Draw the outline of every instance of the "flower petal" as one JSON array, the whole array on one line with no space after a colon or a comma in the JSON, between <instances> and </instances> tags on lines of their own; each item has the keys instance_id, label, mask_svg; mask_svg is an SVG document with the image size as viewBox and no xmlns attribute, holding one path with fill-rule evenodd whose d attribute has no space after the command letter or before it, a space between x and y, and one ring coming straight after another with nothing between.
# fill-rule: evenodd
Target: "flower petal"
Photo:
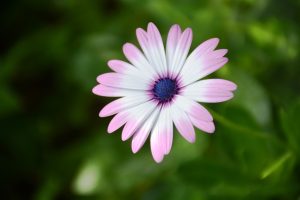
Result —
<instances>
[{"instance_id":1,"label":"flower petal","mask_svg":"<svg viewBox=\"0 0 300 200\"><path fill-rule=\"evenodd\" d=\"M213 120L213 118L206 108L205 108L201 105L193 100L190 99L180 95L176 95L176 96L173 102L182 110L186 112L188 114L204 121L205 121L209 122Z\"/></svg>"},{"instance_id":2,"label":"flower petal","mask_svg":"<svg viewBox=\"0 0 300 200\"><path fill-rule=\"evenodd\" d=\"M219 58L206 60L204 59L206 58L200 59L194 63L190 66L190 71L186 71L181 73L181 81L183 86L185 86L194 82L212 73L217 70L223 66L228 62L228 58L224 57Z\"/></svg>"},{"instance_id":3,"label":"flower petal","mask_svg":"<svg viewBox=\"0 0 300 200\"><path fill-rule=\"evenodd\" d=\"M159 163L163 160L164 156L164 153L162 148L160 147L158 141L159 143L158 135L153 132L152 132L150 140L150 145L153 158L157 163Z\"/></svg>"},{"instance_id":4,"label":"flower petal","mask_svg":"<svg viewBox=\"0 0 300 200\"><path fill-rule=\"evenodd\" d=\"M154 81L157 76L158 76L157 73L149 63L145 57L139 49L134 45L130 43L127 43L123 45L123 50L124 54L129 61L142 72L143 72L143 75L153 79Z\"/></svg>"},{"instance_id":5,"label":"flower petal","mask_svg":"<svg viewBox=\"0 0 300 200\"><path fill-rule=\"evenodd\" d=\"M197 101L201 102L214 103L226 101L232 98L234 96L233 95L232 91L236 89L236 85L233 83L229 81L218 79L210 79L206 80L202 80L189 85L183 88L182 95Z\"/></svg>"},{"instance_id":6,"label":"flower petal","mask_svg":"<svg viewBox=\"0 0 300 200\"><path fill-rule=\"evenodd\" d=\"M133 112L130 113L129 119L125 126L124 127L122 133L122 140L124 141L130 138L134 133L145 121L150 115L153 111L157 105L157 102L152 101L148 101L143 104L143 106Z\"/></svg>"},{"instance_id":7,"label":"flower petal","mask_svg":"<svg viewBox=\"0 0 300 200\"><path fill-rule=\"evenodd\" d=\"M158 108L153 111L150 116L139 129L134 135L132 141L131 147L133 152L134 153L138 152L140 149L144 144L149 135L150 132L157 120L160 109L161 108Z\"/></svg>"},{"instance_id":8,"label":"flower petal","mask_svg":"<svg viewBox=\"0 0 300 200\"><path fill-rule=\"evenodd\" d=\"M189 115L189 117L193 125L203 131L209 133L213 133L215 131L215 127L213 122L210 122L204 121L196 117Z\"/></svg>"},{"instance_id":9,"label":"flower petal","mask_svg":"<svg viewBox=\"0 0 300 200\"><path fill-rule=\"evenodd\" d=\"M166 105L162 107L162 112L161 110L160 118L158 122L159 132L159 138L160 144L163 149L164 154L168 155L170 151L172 146L173 138L173 122L171 116L171 110L169 105Z\"/></svg>"},{"instance_id":10,"label":"flower petal","mask_svg":"<svg viewBox=\"0 0 300 200\"><path fill-rule=\"evenodd\" d=\"M108 126L108 133L111 133L115 131L125 124L126 122L131 121L135 113L141 113L151 107L155 107L155 103L151 101L146 101L148 102L143 103L129 109L124 110L115 115L111 121Z\"/></svg>"},{"instance_id":11,"label":"flower petal","mask_svg":"<svg viewBox=\"0 0 300 200\"><path fill-rule=\"evenodd\" d=\"M163 159L165 153L163 146L161 145L159 127L159 119L156 124L155 124L151 134L150 143L150 144L152 155L154 159L157 163L160 163Z\"/></svg>"},{"instance_id":12,"label":"flower petal","mask_svg":"<svg viewBox=\"0 0 300 200\"><path fill-rule=\"evenodd\" d=\"M175 59L174 56L176 48L176 47L181 36L181 29L179 25L175 24L170 28L167 39L167 46L166 50L167 60L168 66L170 66L172 61Z\"/></svg>"},{"instance_id":13,"label":"flower petal","mask_svg":"<svg viewBox=\"0 0 300 200\"><path fill-rule=\"evenodd\" d=\"M219 39L217 38L214 38L207 40L200 44L189 56L187 60L187 64L189 64L188 62L195 60L200 57L204 54L208 52L210 52L214 50L217 46L219 42Z\"/></svg>"},{"instance_id":14,"label":"flower petal","mask_svg":"<svg viewBox=\"0 0 300 200\"><path fill-rule=\"evenodd\" d=\"M151 52L149 41L147 32L143 29L142 28L138 28L136 31L136 35L139 43L149 63L156 73L159 73L159 64L158 66L157 61L158 59L154 57L152 50Z\"/></svg>"},{"instance_id":15,"label":"flower petal","mask_svg":"<svg viewBox=\"0 0 300 200\"><path fill-rule=\"evenodd\" d=\"M132 95L139 95L143 93L146 93L141 90L134 90L119 88L111 87L100 84L97 84L92 90L93 93L100 96L113 97L120 97Z\"/></svg>"},{"instance_id":16,"label":"flower petal","mask_svg":"<svg viewBox=\"0 0 300 200\"><path fill-rule=\"evenodd\" d=\"M148 90L151 82L144 78L139 77L125 74L111 72L109 73L102 74L97 77L97 81L102 84L108 86L112 87L129 89L142 90Z\"/></svg>"},{"instance_id":17,"label":"flower petal","mask_svg":"<svg viewBox=\"0 0 300 200\"><path fill-rule=\"evenodd\" d=\"M220 58L227 54L228 50L226 49L217 49L219 50L215 50L207 54L205 54L207 59Z\"/></svg>"},{"instance_id":18,"label":"flower petal","mask_svg":"<svg viewBox=\"0 0 300 200\"><path fill-rule=\"evenodd\" d=\"M192 124L188 116L183 110L179 109L176 105L172 105L172 109L171 107L172 113L172 118L177 130L185 139L191 143L195 142L195 132Z\"/></svg>"},{"instance_id":19,"label":"flower petal","mask_svg":"<svg viewBox=\"0 0 300 200\"><path fill-rule=\"evenodd\" d=\"M129 115L128 110L123 110L125 111L120 112L116 115L113 117L108 126L107 132L110 133L114 132L115 131L125 124L129 119L128 115L128 113Z\"/></svg>"},{"instance_id":20,"label":"flower petal","mask_svg":"<svg viewBox=\"0 0 300 200\"><path fill-rule=\"evenodd\" d=\"M138 70L135 67L128 63L120 60L109 60L111 61L107 61L109 62L107 63L110 68L114 71L118 73L124 74L128 74L128 72L130 72L135 71L137 74Z\"/></svg>"},{"instance_id":21,"label":"flower petal","mask_svg":"<svg viewBox=\"0 0 300 200\"><path fill-rule=\"evenodd\" d=\"M160 32L159 31L156 26L152 23L149 23L147 28L148 38L148 47L151 53L150 60L152 64L156 66L156 68L160 74L161 75L165 74L167 71L167 66L165 52L163 43Z\"/></svg>"},{"instance_id":22,"label":"flower petal","mask_svg":"<svg viewBox=\"0 0 300 200\"><path fill-rule=\"evenodd\" d=\"M201 80L195 83L196 86L200 88L215 88L224 90L229 91L233 91L237 89L237 85L234 83L230 81L222 79L204 79L206 80Z\"/></svg>"},{"instance_id":23,"label":"flower petal","mask_svg":"<svg viewBox=\"0 0 300 200\"><path fill-rule=\"evenodd\" d=\"M123 97L113 101L105 106L106 107L103 107L99 114L100 117L105 117L113 115L126 109L128 109L138 105L145 102L149 100L149 98L147 95L141 94L140 95L128 96Z\"/></svg>"},{"instance_id":24,"label":"flower petal","mask_svg":"<svg viewBox=\"0 0 300 200\"><path fill-rule=\"evenodd\" d=\"M223 57L227 52L227 50L225 49L214 50L216 47L220 39L214 38L207 41L206 41L197 47L190 55L187 59L181 71L180 76L182 83L183 86L187 85L210 74L217 70L225 64L227 63L228 59L228 58Z\"/></svg>"},{"instance_id":25,"label":"flower petal","mask_svg":"<svg viewBox=\"0 0 300 200\"><path fill-rule=\"evenodd\" d=\"M182 68L185 61L191 45L192 39L192 30L189 28L187 28L181 35L175 50L173 59L172 59L169 68L170 66L170 73L175 77L176 77Z\"/></svg>"}]
</instances>

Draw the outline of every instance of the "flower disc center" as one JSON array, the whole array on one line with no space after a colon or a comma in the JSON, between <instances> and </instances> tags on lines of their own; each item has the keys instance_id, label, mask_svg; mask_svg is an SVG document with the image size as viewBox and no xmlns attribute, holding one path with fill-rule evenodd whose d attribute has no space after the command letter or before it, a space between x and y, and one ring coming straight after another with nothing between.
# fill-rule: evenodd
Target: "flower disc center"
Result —
<instances>
[{"instance_id":1,"label":"flower disc center","mask_svg":"<svg viewBox=\"0 0 300 200\"><path fill-rule=\"evenodd\" d=\"M161 102L159 103L163 103L171 101L174 96L174 95L178 94L179 87L178 89L177 81L169 78L162 78L157 81L156 81L152 90L153 93L155 98Z\"/></svg>"}]
</instances>

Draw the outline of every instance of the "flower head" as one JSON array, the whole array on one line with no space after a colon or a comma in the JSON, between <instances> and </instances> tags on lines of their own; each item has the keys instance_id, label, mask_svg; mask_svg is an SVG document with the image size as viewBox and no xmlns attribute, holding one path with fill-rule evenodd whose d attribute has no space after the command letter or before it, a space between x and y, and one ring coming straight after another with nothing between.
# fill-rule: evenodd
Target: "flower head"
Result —
<instances>
[{"instance_id":1,"label":"flower head","mask_svg":"<svg viewBox=\"0 0 300 200\"><path fill-rule=\"evenodd\" d=\"M202 105L196 102L210 103L214 103L226 101L233 97L233 92L236 88L235 84L227 80L219 79L213 79L199 80L222 67L229 60L223 56L227 53L227 49L215 49L219 41L217 38L209 39L201 44L188 56L192 40L192 31L189 27L183 31L178 25L173 25L170 30L168 36L165 49L161 36L157 28L153 23L149 23L146 31L139 27L136 31L137 38L141 48L142 52L134 45L130 43L126 43L123 47L123 51L125 56L129 62L125 62L120 60L109 60L108 65L114 72L103 74L97 77L98 85L93 88L93 93L97 95L111 97L121 97L106 105L100 112L100 117L104 117L115 115L109 124L107 132L112 133L124 125L122 132L122 140L126 140L132 137L132 150L135 154L142 146L150 134L150 144L153 157L156 162L161 162L165 155L169 154L172 145L173 137L173 124L182 136L191 143L195 141L195 135L194 126L203 131L209 133L213 133L215 129L212 116Z\"/></svg>"}]
</instances>

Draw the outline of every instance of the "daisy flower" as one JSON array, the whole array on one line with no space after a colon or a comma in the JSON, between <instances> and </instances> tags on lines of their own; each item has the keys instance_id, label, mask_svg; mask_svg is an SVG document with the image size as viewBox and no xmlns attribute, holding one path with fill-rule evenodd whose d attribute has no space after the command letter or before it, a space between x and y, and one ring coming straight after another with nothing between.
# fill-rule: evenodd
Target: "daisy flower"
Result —
<instances>
[{"instance_id":1,"label":"daisy flower","mask_svg":"<svg viewBox=\"0 0 300 200\"><path fill-rule=\"evenodd\" d=\"M195 142L195 132L194 127L208 133L213 133L215 129L212 115L199 103L214 103L226 101L233 97L233 92L237 87L235 84L227 80L219 79L213 79L199 80L222 67L229 59L223 56L227 53L227 49L215 49L220 39L213 38L206 41L201 44L188 55L192 40L192 30L188 28L182 31L179 25L173 25L169 31L165 50L163 42L159 31L153 23L148 23L147 31L139 27L136 31L137 38L142 51L133 44L129 43L124 44L123 49L124 54L129 62L125 62L120 60L109 60L108 65L114 72L106 73L97 77L98 85L93 88L93 93L100 96L113 97L120 97L107 105L100 111L99 116L104 117L115 115L110 122L108 126L108 133L112 133L124 125L122 132L122 140L124 141L132 137L131 147L134 154L138 152L149 136L152 155L155 161L159 163L171 150L173 138L173 124L184 139L191 143Z\"/></svg>"}]
</instances>

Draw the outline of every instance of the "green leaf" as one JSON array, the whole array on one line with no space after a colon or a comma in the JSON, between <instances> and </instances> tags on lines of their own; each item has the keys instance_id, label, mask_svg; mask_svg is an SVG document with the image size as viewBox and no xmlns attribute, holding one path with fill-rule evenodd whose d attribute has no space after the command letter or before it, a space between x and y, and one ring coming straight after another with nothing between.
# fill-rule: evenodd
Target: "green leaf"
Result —
<instances>
[{"instance_id":1,"label":"green leaf","mask_svg":"<svg viewBox=\"0 0 300 200\"><path fill-rule=\"evenodd\" d=\"M228 73L228 78L236 83L238 87L235 92L235 96L231 103L242 106L249 111L249 112L260 125L266 125L270 123L271 115L270 106L270 102L265 89L261 86L259 82L249 75L243 71L236 68Z\"/></svg>"},{"instance_id":2,"label":"green leaf","mask_svg":"<svg viewBox=\"0 0 300 200\"><path fill-rule=\"evenodd\" d=\"M237 106L230 106L230 105L221 110L222 114L216 112L212 112L217 125L216 132L213 138L212 138L217 152L224 160L224 157L237 165L237 167L246 171L258 177L261 175L256 171L261 171L272 161L277 158L277 154L274 151L282 148L283 144L277 139L275 135L264 131L262 129L253 118L253 116L247 110Z\"/></svg>"},{"instance_id":3,"label":"green leaf","mask_svg":"<svg viewBox=\"0 0 300 200\"><path fill-rule=\"evenodd\" d=\"M213 197L219 197L219 199L243 199L251 197L257 197L254 199L264 199L269 196L279 195L288 191L291 189L282 183L274 183L268 180L261 180L254 176L245 172L244 172L233 163L224 162L221 160L216 158L204 159L189 162L184 164L179 168L178 173L180 177L184 184L193 185L201 191L205 191L205 193L208 197L209 200Z\"/></svg>"},{"instance_id":4,"label":"green leaf","mask_svg":"<svg viewBox=\"0 0 300 200\"><path fill-rule=\"evenodd\" d=\"M284 164L288 161L289 161L292 156L292 153L290 152L288 152L286 153L276 160L262 172L261 177L263 179L274 173L284 166Z\"/></svg>"},{"instance_id":5,"label":"green leaf","mask_svg":"<svg viewBox=\"0 0 300 200\"><path fill-rule=\"evenodd\" d=\"M280 114L281 120L281 125L285 134L285 136L291 148L296 152L297 152L298 156L300 155L300 148L299 144L300 140L300 100L297 101L297 102L289 106L286 110L282 110Z\"/></svg>"}]
</instances>

